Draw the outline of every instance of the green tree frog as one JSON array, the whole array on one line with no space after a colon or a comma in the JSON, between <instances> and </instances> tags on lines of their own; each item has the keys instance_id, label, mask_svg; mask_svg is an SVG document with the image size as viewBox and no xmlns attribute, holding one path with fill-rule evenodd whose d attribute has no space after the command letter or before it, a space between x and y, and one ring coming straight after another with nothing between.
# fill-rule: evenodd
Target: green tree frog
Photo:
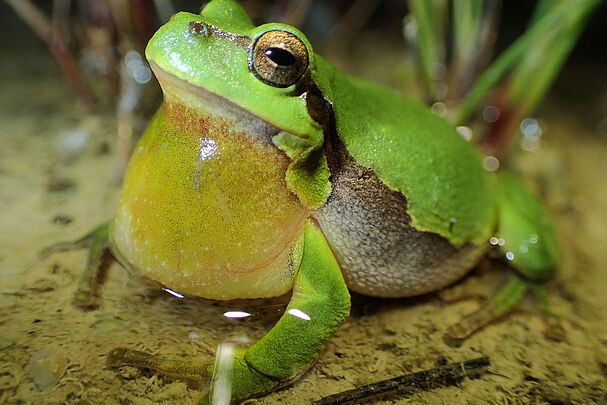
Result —
<instances>
[{"instance_id":1,"label":"green tree frog","mask_svg":"<svg viewBox=\"0 0 607 405\"><path fill-rule=\"evenodd\" d=\"M211 0L200 14L179 13L157 31L147 46L146 55L163 90L164 102L133 152L123 185L116 217L81 240L91 243L89 261L75 298L79 306L96 306L96 276L107 251L126 267L181 293L217 300L275 297L293 291L286 313L264 337L248 348L236 350L229 376L232 402L261 395L290 383L310 367L350 310L349 290L376 297L407 297L438 290L461 278L488 249L490 237L499 237L501 248L521 276L499 293L498 312L515 305L528 284L550 277L557 260L554 231L544 209L511 172L491 173L484 170L480 154L447 123L421 104L385 87L342 74L315 52L305 36L293 26L274 22L256 27L235 0ZM116 363L136 365L143 355L124 349L112 353ZM185 361L169 365L175 375L188 368ZM207 401L215 394L211 385Z\"/></svg>"}]
</instances>

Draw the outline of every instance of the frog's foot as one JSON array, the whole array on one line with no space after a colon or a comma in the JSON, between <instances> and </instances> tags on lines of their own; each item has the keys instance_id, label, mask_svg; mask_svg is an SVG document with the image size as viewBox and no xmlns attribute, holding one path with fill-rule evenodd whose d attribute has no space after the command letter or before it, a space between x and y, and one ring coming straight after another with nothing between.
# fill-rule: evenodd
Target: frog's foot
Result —
<instances>
[{"instance_id":1,"label":"frog's foot","mask_svg":"<svg viewBox=\"0 0 607 405\"><path fill-rule=\"evenodd\" d=\"M484 302L478 310L464 317L456 324L450 326L445 334L444 339L446 343L453 346L457 346L473 334L489 324L501 320L517 308L518 308L529 290L534 296L540 303L544 314L547 315L548 325L546 336L562 336L563 333L557 318L548 305L547 298L545 291L545 286L522 278L518 275L514 275L507 284Z\"/></svg>"},{"instance_id":2,"label":"frog's foot","mask_svg":"<svg viewBox=\"0 0 607 405\"><path fill-rule=\"evenodd\" d=\"M540 202L524 185L521 178L512 171L503 170L497 174L498 206L498 223L497 236L490 239L490 243L497 247L507 261L521 276L515 276L477 311L469 315L448 329L445 337L446 343L457 344L486 325L501 318L516 308L530 289L542 304L545 313L555 319L548 305L543 283L552 277L558 262L556 235L554 227L548 213ZM558 328L553 322L553 331ZM559 334L550 333L555 336Z\"/></svg>"},{"instance_id":3,"label":"frog's foot","mask_svg":"<svg viewBox=\"0 0 607 405\"><path fill-rule=\"evenodd\" d=\"M87 248L91 246L95 238L95 234L98 229L97 227L91 231L80 238L74 241L61 242L50 245L41 250L38 255L41 260L44 260L55 254L63 252L82 249Z\"/></svg>"},{"instance_id":4,"label":"frog's foot","mask_svg":"<svg viewBox=\"0 0 607 405\"><path fill-rule=\"evenodd\" d=\"M90 310L98 308L100 303L99 288L107 268L110 262L111 255L109 249L109 229L110 223L108 222L99 226L76 241L59 243L51 246L43 250L40 255L43 259L53 254L66 251L85 248L89 249L86 267L79 280L73 299L74 305L85 310Z\"/></svg>"},{"instance_id":5,"label":"frog's foot","mask_svg":"<svg viewBox=\"0 0 607 405\"><path fill-rule=\"evenodd\" d=\"M143 352L122 348L118 348L109 353L107 359L108 366L114 368L129 366L153 371L159 374L186 381L208 388L201 403L231 403L231 401L260 396L273 391L289 383L289 381L283 381L264 375L248 363L245 358L246 350L242 349L235 349L230 345L226 344L221 346L214 364L208 361L196 360L166 359Z\"/></svg>"},{"instance_id":6,"label":"frog's foot","mask_svg":"<svg viewBox=\"0 0 607 405\"><path fill-rule=\"evenodd\" d=\"M199 383L209 376L209 363L200 361L192 360L165 359L143 352L124 348L116 348L109 353L107 357L107 365L112 368L118 368L124 366L130 366L142 369L148 369L160 374Z\"/></svg>"}]
</instances>

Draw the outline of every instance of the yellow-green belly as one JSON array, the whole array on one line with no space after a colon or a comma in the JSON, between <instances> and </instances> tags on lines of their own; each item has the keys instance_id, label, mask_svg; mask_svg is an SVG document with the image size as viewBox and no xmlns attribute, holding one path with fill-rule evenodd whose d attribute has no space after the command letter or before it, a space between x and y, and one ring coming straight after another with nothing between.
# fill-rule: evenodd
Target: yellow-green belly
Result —
<instances>
[{"instance_id":1,"label":"yellow-green belly","mask_svg":"<svg viewBox=\"0 0 607 405\"><path fill-rule=\"evenodd\" d=\"M130 162L122 190L119 209L111 230L112 249L125 265L170 288L183 293L215 299L251 298L278 296L289 290L301 256L302 230L307 213L294 195L287 190L284 178L289 159L270 143L264 143L234 129L233 124L222 118L205 117L177 104L167 104L156 116L136 148Z\"/></svg>"}]
</instances>

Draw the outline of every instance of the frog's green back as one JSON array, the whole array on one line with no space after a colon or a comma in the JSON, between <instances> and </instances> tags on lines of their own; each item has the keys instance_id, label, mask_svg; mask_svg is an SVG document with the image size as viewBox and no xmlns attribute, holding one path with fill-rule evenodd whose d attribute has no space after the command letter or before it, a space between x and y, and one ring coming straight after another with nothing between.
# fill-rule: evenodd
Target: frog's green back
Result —
<instances>
[{"instance_id":1,"label":"frog's green back","mask_svg":"<svg viewBox=\"0 0 607 405\"><path fill-rule=\"evenodd\" d=\"M436 233L443 236L458 245L469 241L481 243L487 240L494 227L495 207L492 178L483 168L480 154L459 135L451 125L431 112L426 106L379 85L343 75L323 59L317 56L317 68L315 80L321 91L332 104L335 114L337 132L351 155L360 165L372 169L388 187L407 196L408 212L416 229Z\"/></svg>"}]
</instances>

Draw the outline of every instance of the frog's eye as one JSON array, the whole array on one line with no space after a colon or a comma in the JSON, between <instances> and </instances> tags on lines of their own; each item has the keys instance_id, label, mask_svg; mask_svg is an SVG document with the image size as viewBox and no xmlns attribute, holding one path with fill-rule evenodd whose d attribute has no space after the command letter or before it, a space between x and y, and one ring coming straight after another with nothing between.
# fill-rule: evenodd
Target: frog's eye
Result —
<instances>
[{"instance_id":1,"label":"frog's eye","mask_svg":"<svg viewBox=\"0 0 607 405\"><path fill-rule=\"evenodd\" d=\"M295 35L285 31L276 30L266 32L257 38L252 47L249 58L249 68L261 81L272 86L284 88L293 85L303 76L307 69L309 60L308 51L304 43Z\"/></svg>"}]
</instances>

